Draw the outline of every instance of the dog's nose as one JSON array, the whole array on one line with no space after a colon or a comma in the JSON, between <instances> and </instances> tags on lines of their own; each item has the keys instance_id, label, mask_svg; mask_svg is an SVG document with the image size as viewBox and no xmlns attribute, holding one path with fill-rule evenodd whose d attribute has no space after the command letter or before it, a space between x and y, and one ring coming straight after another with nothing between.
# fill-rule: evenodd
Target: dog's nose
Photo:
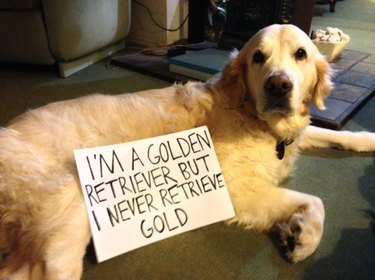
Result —
<instances>
[{"instance_id":1,"label":"dog's nose","mask_svg":"<svg viewBox=\"0 0 375 280\"><path fill-rule=\"evenodd\" d=\"M286 95L290 92L293 87L293 85L288 76L284 74L279 74L281 75L276 75L270 76L267 80L265 84L265 89L268 93L272 95L281 97Z\"/></svg>"}]
</instances>

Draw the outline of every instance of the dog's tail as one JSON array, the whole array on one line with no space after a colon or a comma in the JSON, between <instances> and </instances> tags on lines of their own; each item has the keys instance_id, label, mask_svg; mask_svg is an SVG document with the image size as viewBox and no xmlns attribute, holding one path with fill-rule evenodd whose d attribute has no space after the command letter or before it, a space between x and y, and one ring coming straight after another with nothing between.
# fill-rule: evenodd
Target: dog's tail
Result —
<instances>
[{"instance_id":1,"label":"dog's tail","mask_svg":"<svg viewBox=\"0 0 375 280\"><path fill-rule=\"evenodd\" d=\"M0 260L0 279L6 279L7 276L21 267L24 261L26 256L24 256L22 250L18 250L20 238L20 234L22 226L21 220L20 220L18 215L8 211L6 203L0 198Z\"/></svg>"},{"instance_id":2,"label":"dog's tail","mask_svg":"<svg viewBox=\"0 0 375 280\"><path fill-rule=\"evenodd\" d=\"M17 271L23 266L28 263L30 259L34 259L40 250L37 240L31 240L29 239L34 239L22 230L28 226L27 216L21 214L13 210L4 200L3 195L0 199L0 279L7 279L8 276ZM27 242L27 240L31 241Z\"/></svg>"}]
</instances>

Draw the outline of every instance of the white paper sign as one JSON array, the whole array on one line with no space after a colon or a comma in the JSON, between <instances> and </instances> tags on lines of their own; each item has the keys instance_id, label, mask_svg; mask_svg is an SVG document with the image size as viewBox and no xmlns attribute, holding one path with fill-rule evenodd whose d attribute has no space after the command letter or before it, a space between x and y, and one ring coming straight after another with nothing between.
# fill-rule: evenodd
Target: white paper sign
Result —
<instances>
[{"instance_id":1,"label":"white paper sign","mask_svg":"<svg viewBox=\"0 0 375 280\"><path fill-rule=\"evenodd\" d=\"M163 136L115 145L75 150L74 154L91 227L97 259L101 262L118 255L165 238L200 227L233 217L234 212L224 180L207 127L200 127L194 129Z\"/></svg>"}]
</instances>

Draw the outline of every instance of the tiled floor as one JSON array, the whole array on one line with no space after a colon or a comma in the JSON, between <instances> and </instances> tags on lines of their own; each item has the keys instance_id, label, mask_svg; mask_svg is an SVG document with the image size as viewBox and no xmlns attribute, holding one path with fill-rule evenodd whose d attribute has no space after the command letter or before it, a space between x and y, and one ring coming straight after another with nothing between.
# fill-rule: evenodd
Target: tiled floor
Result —
<instances>
[{"instance_id":1,"label":"tiled floor","mask_svg":"<svg viewBox=\"0 0 375 280\"><path fill-rule=\"evenodd\" d=\"M367 53L350 50L345 50L341 58L331 64L331 65L334 70L334 75L333 79L335 86L331 94L325 101L327 109L323 111L319 111L314 106L312 109L313 122L318 125L330 128L337 129L341 128L344 123L358 110L364 105L367 100L373 95L375 88L375 56Z\"/></svg>"}]
</instances>

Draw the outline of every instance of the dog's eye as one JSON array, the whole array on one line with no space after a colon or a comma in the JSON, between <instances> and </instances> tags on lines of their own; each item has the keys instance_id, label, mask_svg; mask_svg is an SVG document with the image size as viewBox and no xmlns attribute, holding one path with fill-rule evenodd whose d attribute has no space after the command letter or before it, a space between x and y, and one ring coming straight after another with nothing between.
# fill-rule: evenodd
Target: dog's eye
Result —
<instances>
[{"instance_id":1,"label":"dog's eye","mask_svg":"<svg viewBox=\"0 0 375 280\"><path fill-rule=\"evenodd\" d=\"M296 51L295 56L296 60L302 60L306 59L307 55L306 51L302 48L300 48Z\"/></svg>"},{"instance_id":2,"label":"dog's eye","mask_svg":"<svg viewBox=\"0 0 375 280\"><path fill-rule=\"evenodd\" d=\"M253 62L257 64L261 64L265 62L265 57L263 53L260 50L256 51L253 55Z\"/></svg>"}]
</instances>

